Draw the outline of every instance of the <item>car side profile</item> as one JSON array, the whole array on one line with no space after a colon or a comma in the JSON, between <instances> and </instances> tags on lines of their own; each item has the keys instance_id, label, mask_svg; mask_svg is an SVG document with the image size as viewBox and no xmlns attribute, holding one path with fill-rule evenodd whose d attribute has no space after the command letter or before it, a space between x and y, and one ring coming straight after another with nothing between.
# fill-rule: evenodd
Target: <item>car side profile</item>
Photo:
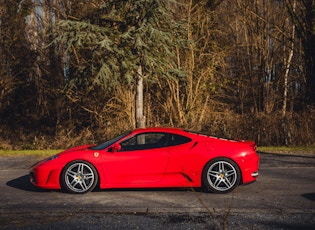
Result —
<instances>
[{"instance_id":1,"label":"car side profile","mask_svg":"<svg viewBox=\"0 0 315 230\"><path fill-rule=\"evenodd\" d=\"M240 141L224 139L176 128L145 128L130 131L98 145L89 145L74 147L34 164L30 169L30 180L35 186L46 189L62 189L67 192L80 194L92 191L97 185L100 189L119 188L151 188L202 187L207 191L215 193L229 193L239 185L253 182L258 178L259 162L259 157L256 152L256 144L251 141Z\"/></svg>"}]
</instances>

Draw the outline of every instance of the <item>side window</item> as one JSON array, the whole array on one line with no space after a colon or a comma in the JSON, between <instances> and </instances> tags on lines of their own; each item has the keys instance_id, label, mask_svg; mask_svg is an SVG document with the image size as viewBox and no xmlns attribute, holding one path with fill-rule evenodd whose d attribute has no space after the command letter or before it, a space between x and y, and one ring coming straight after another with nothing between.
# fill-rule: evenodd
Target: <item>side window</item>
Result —
<instances>
[{"instance_id":1,"label":"side window","mask_svg":"<svg viewBox=\"0 0 315 230\"><path fill-rule=\"evenodd\" d=\"M187 143L191 141L191 139L187 137L175 134L171 134L169 141L168 146L174 146Z\"/></svg>"},{"instance_id":2,"label":"side window","mask_svg":"<svg viewBox=\"0 0 315 230\"><path fill-rule=\"evenodd\" d=\"M143 133L134 136L120 143L121 147L121 151L146 150L147 149L166 147L166 144L168 134L164 133Z\"/></svg>"}]
</instances>

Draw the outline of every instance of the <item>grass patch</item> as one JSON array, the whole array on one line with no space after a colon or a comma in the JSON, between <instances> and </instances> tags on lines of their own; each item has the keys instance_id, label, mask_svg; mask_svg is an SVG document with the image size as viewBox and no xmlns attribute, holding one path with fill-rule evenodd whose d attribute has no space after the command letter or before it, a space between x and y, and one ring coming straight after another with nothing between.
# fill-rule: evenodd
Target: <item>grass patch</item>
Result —
<instances>
[{"instance_id":1,"label":"grass patch","mask_svg":"<svg viewBox=\"0 0 315 230\"><path fill-rule=\"evenodd\" d=\"M294 147L280 146L261 146L263 147L258 147L257 150L259 152L271 153L278 154L296 154L294 155L303 154L315 154L315 146L298 146Z\"/></svg>"},{"instance_id":2,"label":"grass patch","mask_svg":"<svg viewBox=\"0 0 315 230\"><path fill-rule=\"evenodd\" d=\"M315 146L304 146L296 147L276 146L259 146L257 149L258 152L272 153L277 154L292 154L296 155L309 154L315 155ZM54 155L62 151L63 150L0 150L0 156L29 156L46 157Z\"/></svg>"},{"instance_id":3,"label":"grass patch","mask_svg":"<svg viewBox=\"0 0 315 230\"><path fill-rule=\"evenodd\" d=\"M29 156L46 157L51 156L56 154L62 151L60 150L0 150L0 156Z\"/></svg>"}]
</instances>

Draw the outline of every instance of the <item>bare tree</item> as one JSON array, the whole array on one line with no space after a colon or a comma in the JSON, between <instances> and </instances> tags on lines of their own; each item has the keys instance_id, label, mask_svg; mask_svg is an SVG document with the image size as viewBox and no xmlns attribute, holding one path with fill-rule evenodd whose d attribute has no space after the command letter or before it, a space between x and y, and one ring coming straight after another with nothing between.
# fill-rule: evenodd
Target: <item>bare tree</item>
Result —
<instances>
[{"instance_id":1,"label":"bare tree","mask_svg":"<svg viewBox=\"0 0 315 230\"><path fill-rule=\"evenodd\" d=\"M225 51L218 46L218 40L221 36L220 31L215 28L218 19L215 9L222 1L217 1L213 6L210 1L182 1L183 7L179 8L177 13L179 18L187 20L186 33L179 38L185 41L185 48L178 47L176 51L177 61L177 66L186 70L186 75L180 78L168 79L166 81L160 80L159 85L159 89L161 93L158 98L160 104L165 112L164 118L169 121L171 125L201 129L206 116L211 110L211 101L213 101L219 85L222 80L218 70L224 68ZM166 86L167 90L164 90Z\"/></svg>"},{"instance_id":2,"label":"bare tree","mask_svg":"<svg viewBox=\"0 0 315 230\"><path fill-rule=\"evenodd\" d=\"M289 12L296 27L297 35L301 38L304 53L302 55L304 62L304 66L303 70L305 73L305 87L306 89L305 100L310 106L315 104L315 58L315 49L314 45L315 41L315 1L313 0L298 1L292 0L285 0Z\"/></svg>"},{"instance_id":3,"label":"bare tree","mask_svg":"<svg viewBox=\"0 0 315 230\"><path fill-rule=\"evenodd\" d=\"M294 23L290 23L292 28L291 37L289 38L291 45L289 48L289 51L288 58L284 58L285 73L284 74L284 84L283 97L282 116L285 117L286 115L287 106L288 94L288 81L290 68L292 60L294 54L295 42L295 25ZM294 0L292 11L293 9L293 13L295 13L296 6L296 2ZM284 53L286 48L286 47L284 44Z\"/></svg>"}]
</instances>

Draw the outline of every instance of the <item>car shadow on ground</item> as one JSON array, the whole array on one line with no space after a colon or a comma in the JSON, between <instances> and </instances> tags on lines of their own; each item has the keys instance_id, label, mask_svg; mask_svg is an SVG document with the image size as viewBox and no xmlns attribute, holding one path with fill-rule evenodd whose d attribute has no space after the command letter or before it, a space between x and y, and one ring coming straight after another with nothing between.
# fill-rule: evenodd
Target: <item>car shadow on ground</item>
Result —
<instances>
[{"instance_id":1,"label":"car shadow on ground","mask_svg":"<svg viewBox=\"0 0 315 230\"><path fill-rule=\"evenodd\" d=\"M201 188L117 188L101 189L97 187L91 192L107 192L105 191L112 192L116 192L114 191L121 192L161 192L159 191L166 192L192 192L201 193L205 193L205 191Z\"/></svg>"},{"instance_id":2,"label":"car shadow on ground","mask_svg":"<svg viewBox=\"0 0 315 230\"><path fill-rule=\"evenodd\" d=\"M61 190L47 190L39 188L35 186L30 182L30 178L28 174L12 180L11 180L6 183L7 186L17 189L32 192L52 192L50 191L64 192ZM113 189L101 189L97 187L91 192L96 192L117 191L123 192L138 191L178 191L192 191L200 193L204 192L203 189L199 188L129 188L123 189L125 188Z\"/></svg>"},{"instance_id":3,"label":"car shadow on ground","mask_svg":"<svg viewBox=\"0 0 315 230\"><path fill-rule=\"evenodd\" d=\"M37 192L47 192L47 190L41 189L34 186L30 181L30 177L29 175L25 175L18 178L11 180L6 183L7 186L22 190L26 191Z\"/></svg>"},{"instance_id":4,"label":"car shadow on ground","mask_svg":"<svg viewBox=\"0 0 315 230\"><path fill-rule=\"evenodd\" d=\"M306 199L313 201L315 201L315 193L309 193L305 194L302 194L302 198L303 197Z\"/></svg>"}]
</instances>

